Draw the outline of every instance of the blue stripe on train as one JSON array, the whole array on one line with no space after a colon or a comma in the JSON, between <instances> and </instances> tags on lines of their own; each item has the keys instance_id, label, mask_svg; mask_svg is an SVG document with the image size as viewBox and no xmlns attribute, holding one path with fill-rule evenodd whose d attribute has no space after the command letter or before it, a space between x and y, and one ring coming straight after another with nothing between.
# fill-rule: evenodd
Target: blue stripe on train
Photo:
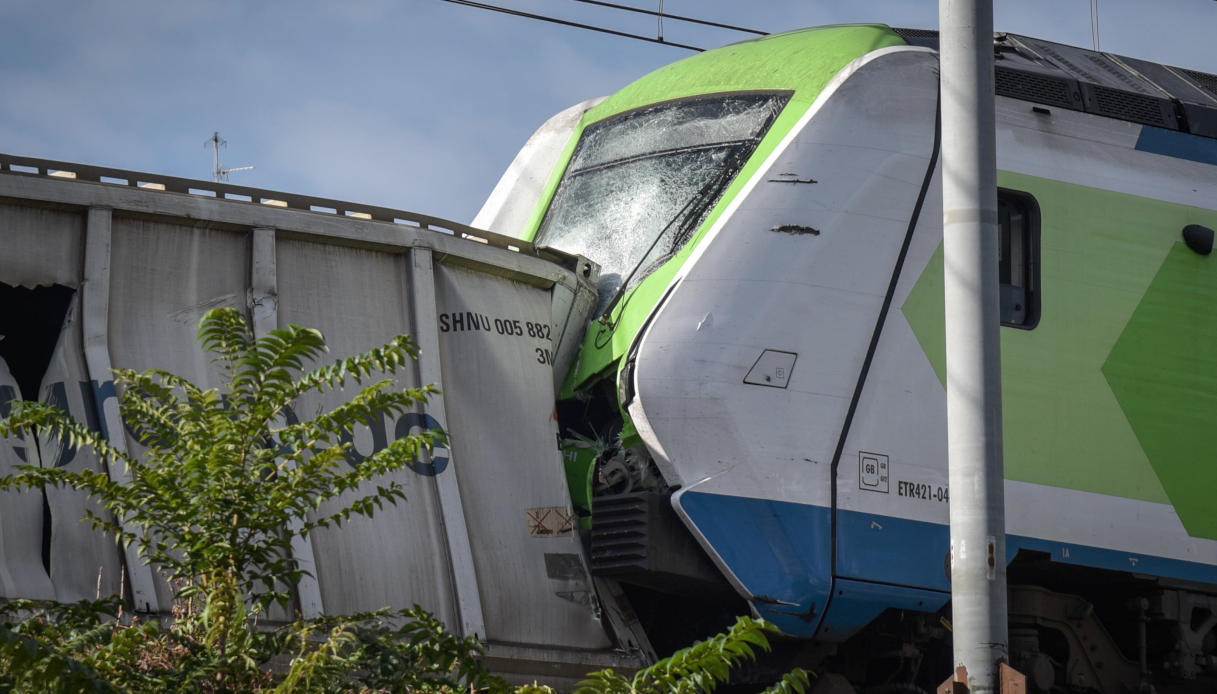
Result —
<instances>
[{"instance_id":1,"label":"blue stripe on train","mask_svg":"<svg viewBox=\"0 0 1217 694\"><path fill-rule=\"evenodd\" d=\"M949 598L948 564L949 528L944 525L844 510L838 511L837 582L831 582L831 512L826 507L689 491L678 497L679 504L726 565L751 595L757 612L790 635L810 637L823 622L822 633L832 630L839 639L863 625L888 607L936 612ZM1011 535L1007 537L1007 557L1011 560L1020 549L1044 552L1057 562L1105 569L1217 584L1217 566ZM831 590L834 596L826 620L823 613Z\"/></svg>"},{"instance_id":2,"label":"blue stripe on train","mask_svg":"<svg viewBox=\"0 0 1217 694\"><path fill-rule=\"evenodd\" d=\"M1190 134L1148 126L1143 126L1135 147L1136 150L1142 151L1209 164L1217 165L1217 140Z\"/></svg>"},{"instance_id":3,"label":"blue stripe on train","mask_svg":"<svg viewBox=\"0 0 1217 694\"><path fill-rule=\"evenodd\" d=\"M947 555L949 550L949 526L843 510L838 510L838 525L837 574L844 577L945 591L949 591Z\"/></svg>"},{"instance_id":4,"label":"blue stripe on train","mask_svg":"<svg viewBox=\"0 0 1217 694\"><path fill-rule=\"evenodd\" d=\"M689 491L677 496L677 502L725 564L753 598L752 604L760 615L790 635L811 636L818 625L831 587L831 513L826 507Z\"/></svg>"}]
</instances>

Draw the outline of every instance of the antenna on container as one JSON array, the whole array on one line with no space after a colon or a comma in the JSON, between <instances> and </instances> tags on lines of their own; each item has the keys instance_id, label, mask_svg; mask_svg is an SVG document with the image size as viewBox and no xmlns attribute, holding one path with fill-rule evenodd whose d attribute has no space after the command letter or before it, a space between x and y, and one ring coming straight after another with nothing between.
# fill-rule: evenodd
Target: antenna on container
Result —
<instances>
[{"instance_id":1,"label":"antenna on container","mask_svg":"<svg viewBox=\"0 0 1217 694\"><path fill-rule=\"evenodd\" d=\"M214 156L213 179L216 183L223 181L227 181L229 173L254 169L254 166L235 167L227 169L221 168L219 157L219 148L227 146L227 141L220 137L218 131L214 131L212 136L205 141L204 145L212 147Z\"/></svg>"}]
</instances>

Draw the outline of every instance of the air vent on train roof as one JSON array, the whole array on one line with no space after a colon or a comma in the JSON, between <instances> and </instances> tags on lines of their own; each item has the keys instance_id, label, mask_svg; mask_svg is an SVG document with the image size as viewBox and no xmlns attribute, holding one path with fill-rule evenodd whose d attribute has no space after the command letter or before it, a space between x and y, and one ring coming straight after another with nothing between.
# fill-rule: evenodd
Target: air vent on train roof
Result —
<instances>
[{"instance_id":1,"label":"air vent on train roof","mask_svg":"<svg viewBox=\"0 0 1217 694\"><path fill-rule=\"evenodd\" d=\"M1213 138L1217 138L1217 75L1159 64L1018 35L998 33L995 37L995 90L998 95ZM938 32L932 30L896 28L895 32L912 45L938 49Z\"/></svg>"}]
</instances>

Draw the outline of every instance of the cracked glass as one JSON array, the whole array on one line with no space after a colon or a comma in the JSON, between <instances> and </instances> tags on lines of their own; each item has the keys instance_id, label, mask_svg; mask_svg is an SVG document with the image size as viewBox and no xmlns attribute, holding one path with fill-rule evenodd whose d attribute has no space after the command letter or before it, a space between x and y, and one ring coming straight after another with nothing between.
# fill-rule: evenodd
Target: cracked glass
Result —
<instances>
[{"instance_id":1,"label":"cracked glass","mask_svg":"<svg viewBox=\"0 0 1217 694\"><path fill-rule=\"evenodd\" d=\"M535 243L590 257L602 267L597 313L603 312L621 288L631 288L680 250L691 237L753 151L789 98L788 94L734 94L693 98L646 107L587 126L555 194L537 235Z\"/></svg>"}]
</instances>

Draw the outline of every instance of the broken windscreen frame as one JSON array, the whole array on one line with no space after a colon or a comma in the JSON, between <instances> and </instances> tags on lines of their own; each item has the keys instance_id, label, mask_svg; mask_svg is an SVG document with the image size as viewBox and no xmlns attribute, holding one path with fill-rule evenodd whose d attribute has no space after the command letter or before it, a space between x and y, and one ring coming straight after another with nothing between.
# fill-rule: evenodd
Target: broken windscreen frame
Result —
<instances>
[{"instance_id":1,"label":"broken windscreen frame","mask_svg":"<svg viewBox=\"0 0 1217 694\"><path fill-rule=\"evenodd\" d=\"M634 285L677 252L688 241L765 134L789 99L789 93L736 93L696 97L645 107L589 125L584 131L538 230L535 243L588 257L601 265L598 312L604 311L617 291Z\"/></svg>"}]
</instances>

